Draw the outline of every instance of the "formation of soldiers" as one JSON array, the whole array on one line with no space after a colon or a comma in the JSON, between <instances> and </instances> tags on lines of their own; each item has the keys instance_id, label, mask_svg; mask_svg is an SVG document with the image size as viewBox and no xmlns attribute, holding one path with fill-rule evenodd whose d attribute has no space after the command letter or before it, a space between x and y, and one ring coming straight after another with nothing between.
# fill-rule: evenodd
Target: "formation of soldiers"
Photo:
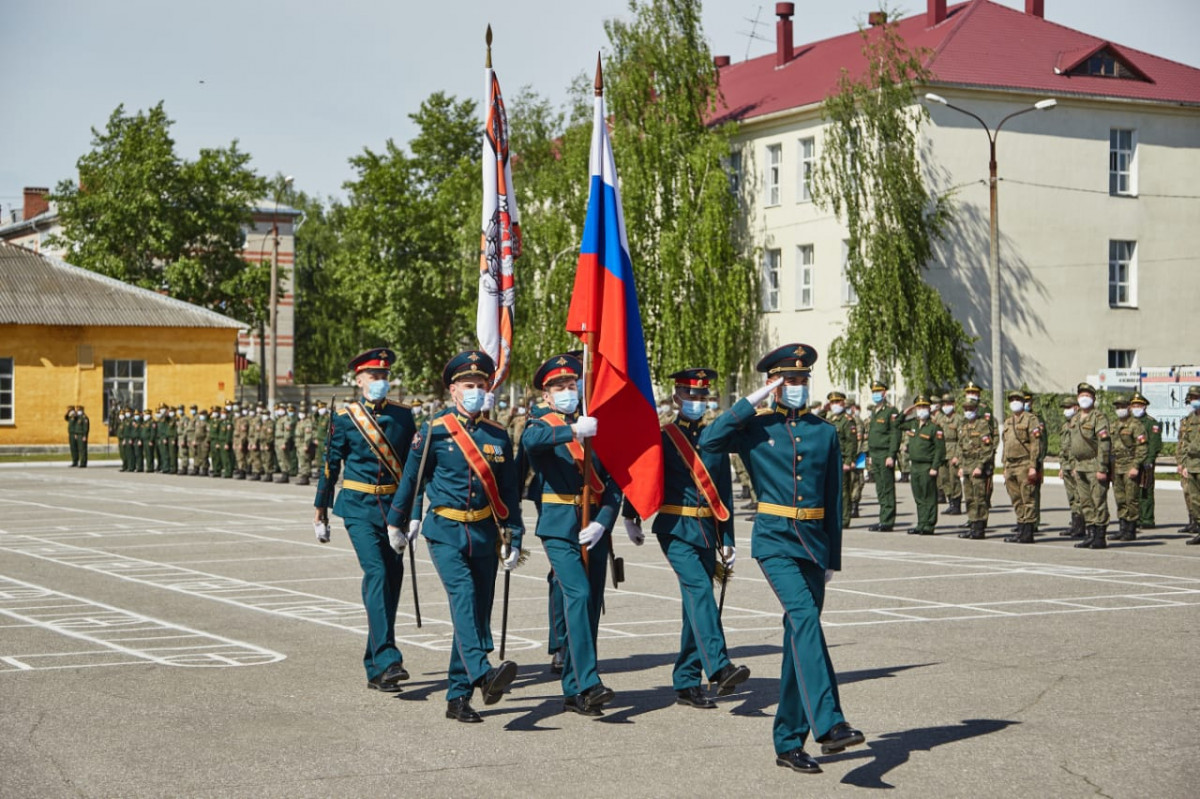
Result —
<instances>
[{"instance_id":1,"label":"formation of soldiers","mask_svg":"<svg viewBox=\"0 0 1200 799\"><path fill-rule=\"evenodd\" d=\"M234 403L207 408L161 405L155 411L124 408L118 412L111 427L111 434L118 439L122 472L149 472L256 481L294 482L304 486L316 477L316 469L322 461L329 428L329 410L325 402L319 401L306 408L279 403L272 410L262 405L244 407Z\"/></svg>"}]
</instances>

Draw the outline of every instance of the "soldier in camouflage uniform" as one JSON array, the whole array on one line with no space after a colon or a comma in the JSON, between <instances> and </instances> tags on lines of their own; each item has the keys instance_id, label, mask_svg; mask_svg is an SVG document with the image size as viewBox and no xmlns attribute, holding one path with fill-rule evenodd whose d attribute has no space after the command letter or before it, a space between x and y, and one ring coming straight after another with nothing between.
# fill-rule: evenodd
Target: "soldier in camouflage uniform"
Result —
<instances>
[{"instance_id":1,"label":"soldier in camouflage uniform","mask_svg":"<svg viewBox=\"0 0 1200 799\"><path fill-rule=\"evenodd\" d=\"M955 399L952 394L946 393L941 398L941 413L935 418L943 432L947 460L939 466L938 487L948 503L946 515L962 515L962 485L958 473L960 465L960 455L958 443L959 429L962 417L956 413Z\"/></svg>"},{"instance_id":2,"label":"soldier in camouflage uniform","mask_svg":"<svg viewBox=\"0 0 1200 799\"><path fill-rule=\"evenodd\" d=\"M1078 481L1075 476L1075 464L1072 454L1071 434L1072 428L1071 420L1079 410L1078 401L1074 396L1061 401L1064 419L1059 432L1060 458L1060 475L1063 481L1071 513L1071 519L1068 534L1069 538L1085 538L1085 528L1084 517L1079 495Z\"/></svg>"},{"instance_id":3,"label":"soldier in camouflage uniform","mask_svg":"<svg viewBox=\"0 0 1200 799\"><path fill-rule=\"evenodd\" d=\"M273 475L279 471L274 445L275 437L275 416L269 408L264 408L264 412L260 418L259 432L263 463L263 481L273 480Z\"/></svg>"},{"instance_id":4,"label":"soldier in camouflage uniform","mask_svg":"<svg viewBox=\"0 0 1200 799\"><path fill-rule=\"evenodd\" d=\"M1116 503L1119 527L1118 532L1111 538L1115 541L1131 541L1135 539L1140 510L1140 475L1148 450L1147 436L1141 421L1130 414L1128 398L1120 397L1113 401L1116 418L1110 428L1113 465L1111 472L1114 497Z\"/></svg>"},{"instance_id":5,"label":"soldier in camouflage uniform","mask_svg":"<svg viewBox=\"0 0 1200 799\"><path fill-rule=\"evenodd\" d=\"M990 510L988 487L992 484L996 445L990 421L979 414L978 405L969 400L964 403L963 418L958 427L959 473L964 485L964 497L967 505L968 531L959 534L960 538L979 540L984 539Z\"/></svg>"},{"instance_id":6,"label":"soldier in camouflage uniform","mask_svg":"<svg viewBox=\"0 0 1200 799\"><path fill-rule=\"evenodd\" d=\"M1080 383L1076 389L1080 411L1072 417L1070 435L1072 460L1074 461L1077 490L1085 521L1085 538L1076 544L1076 548L1089 548L1102 549L1106 547L1106 529L1109 519L1107 500L1111 446L1108 421L1104 414L1094 407L1096 389L1088 383Z\"/></svg>"},{"instance_id":7,"label":"soldier in camouflage uniform","mask_svg":"<svg viewBox=\"0 0 1200 799\"><path fill-rule=\"evenodd\" d=\"M1037 457L1037 481L1034 486L1034 519L1033 528L1036 533L1040 522L1040 516L1042 487L1044 483L1044 463L1048 450L1048 428L1043 418L1034 410L1033 393L1024 390L1023 395L1024 411L1033 415L1043 430Z\"/></svg>"},{"instance_id":8,"label":"soldier in camouflage uniform","mask_svg":"<svg viewBox=\"0 0 1200 799\"><path fill-rule=\"evenodd\" d=\"M263 451L261 447L260 430L262 422L262 408L257 408L248 415L247 446L248 479L252 481L261 481L264 469Z\"/></svg>"},{"instance_id":9,"label":"soldier in camouflage uniform","mask_svg":"<svg viewBox=\"0 0 1200 799\"><path fill-rule=\"evenodd\" d=\"M1177 449L1178 472L1184 487L1184 495L1189 517L1189 524L1183 529L1196 535L1187 541L1187 545L1200 545L1200 528L1196 527L1200 519L1200 386L1193 386L1188 389L1186 399L1191 412L1180 419Z\"/></svg>"},{"instance_id":10,"label":"soldier in camouflage uniform","mask_svg":"<svg viewBox=\"0 0 1200 799\"><path fill-rule=\"evenodd\" d=\"M237 408L233 427L232 448L235 463L234 470L234 479L245 480L248 467L248 452L250 416L250 408Z\"/></svg>"},{"instance_id":11,"label":"soldier in camouflage uniform","mask_svg":"<svg viewBox=\"0 0 1200 799\"><path fill-rule=\"evenodd\" d=\"M274 482L287 483L295 470L292 460L294 453L294 447L295 413L294 406L289 409L281 406L277 411L273 429L274 449L277 465L277 471L274 477Z\"/></svg>"},{"instance_id":12,"label":"soldier in camouflage uniform","mask_svg":"<svg viewBox=\"0 0 1200 799\"><path fill-rule=\"evenodd\" d=\"M294 436L295 444L295 453L298 461L296 481L298 485L309 485L312 466L312 458L316 448L313 438L315 427L315 417L306 412L301 408L297 413L297 419Z\"/></svg>"},{"instance_id":13,"label":"soldier in camouflage uniform","mask_svg":"<svg viewBox=\"0 0 1200 799\"><path fill-rule=\"evenodd\" d=\"M859 443L859 433L857 419L852 413L846 413L846 397L842 392L834 391L827 394L828 410L825 418L835 427L842 457L842 470L843 474L842 487L843 504L842 513L842 526L847 529L851 523L851 500L852 486L849 476L854 473Z\"/></svg>"},{"instance_id":14,"label":"soldier in camouflage uniform","mask_svg":"<svg viewBox=\"0 0 1200 799\"><path fill-rule=\"evenodd\" d=\"M1139 518L1138 528L1146 529L1156 528L1154 495L1155 485L1155 465L1162 448L1162 433L1158 420L1146 412L1149 401L1138 392L1130 400L1131 414L1141 422L1147 437L1147 450L1146 459L1143 463L1140 483Z\"/></svg>"},{"instance_id":15,"label":"soldier in camouflage uniform","mask_svg":"<svg viewBox=\"0 0 1200 799\"><path fill-rule=\"evenodd\" d=\"M860 505L867 472L866 468L857 466L860 461L856 458L856 468L850 473L851 485L851 518L860 518ZM861 457L861 462L865 464L867 451L867 425L866 420L862 415L861 408L852 395L849 399L851 405L847 412L852 414L857 424L859 439L857 453Z\"/></svg>"},{"instance_id":16,"label":"soldier in camouflage uniform","mask_svg":"<svg viewBox=\"0 0 1200 799\"><path fill-rule=\"evenodd\" d=\"M1004 422L1003 442L1005 467L1004 473L1005 483L1017 521L1016 535L1007 537L1006 541L1025 544L1034 542L1033 529L1035 518L1034 495L1038 477L1038 460L1044 433L1044 429L1035 415L1024 409L1024 392L1012 391L1008 395L1010 414Z\"/></svg>"},{"instance_id":17,"label":"soldier in camouflage uniform","mask_svg":"<svg viewBox=\"0 0 1200 799\"><path fill-rule=\"evenodd\" d=\"M209 471L210 440L209 419L209 411L201 408L192 425L189 436L189 447L191 451L193 460L193 466L189 473L193 475L207 476Z\"/></svg>"},{"instance_id":18,"label":"soldier in camouflage uniform","mask_svg":"<svg viewBox=\"0 0 1200 799\"><path fill-rule=\"evenodd\" d=\"M227 405L225 410L222 414L222 434L224 451L221 475L222 479L232 479L235 468L235 456L233 443L236 420L236 405Z\"/></svg>"},{"instance_id":19,"label":"soldier in camouflage uniform","mask_svg":"<svg viewBox=\"0 0 1200 799\"><path fill-rule=\"evenodd\" d=\"M184 416L181 408L181 416L178 426L178 446L180 454L180 461L179 474L188 475L194 466L192 459L194 454L191 447L192 431L194 429L198 410L196 405L191 405L189 416Z\"/></svg>"},{"instance_id":20,"label":"soldier in camouflage uniform","mask_svg":"<svg viewBox=\"0 0 1200 799\"><path fill-rule=\"evenodd\" d=\"M318 471L324 462L324 455L329 436L330 418L329 409L324 401L318 401L316 405L313 439L316 445L316 450L311 478L315 479Z\"/></svg>"}]
</instances>

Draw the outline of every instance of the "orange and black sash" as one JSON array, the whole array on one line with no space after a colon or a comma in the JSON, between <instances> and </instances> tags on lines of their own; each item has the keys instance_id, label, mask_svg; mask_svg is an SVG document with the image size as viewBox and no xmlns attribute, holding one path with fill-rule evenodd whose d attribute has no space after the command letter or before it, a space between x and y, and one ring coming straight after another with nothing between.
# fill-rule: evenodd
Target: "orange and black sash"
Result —
<instances>
[{"instance_id":1,"label":"orange and black sash","mask_svg":"<svg viewBox=\"0 0 1200 799\"><path fill-rule=\"evenodd\" d=\"M730 512L721 500L714 482L696 449L675 423L665 425L664 429L691 473L694 482L701 495L712 509L715 517L722 522L730 520Z\"/></svg>"},{"instance_id":2,"label":"orange and black sash","mask_svg":"<svg viewBox=\"0 0 1200 799\"><path fill-rule=\"evenodd\" d=\"M373 415L360 402L353 402L346 405L350 417L359 431L364 437L374 453L391 473L395 482L399 483L403 470L403 465L392 448L389 441Z\"/></svg>"},{"instance_id":3,"label":"orange and black sash","mask_svg":"<svg viewBox=\"0 0 1200 799\"><path fill-rule=\"evenodd\" d=\"M566 446L582 475L584 471L584 451L582 445L573 438ZM599 495L603 495L604 485L594 467L591 472L591 489ZM563 427L568 425L560 415L552 413L539 418L554 427Z\"/></svg>"},{"instance_id":4,"label":"orange and black sash","mask_svg":"<svg viewBox=\"0 0 1200 799\"><path fill-rule=\"evenodd\" d=\"M507 519L509 511L501 499L497 480L489 464L477 444L457 418L452 415L446 415L436 420L444 424L451 438L462 451L471 469L480 480L494 513L499 521Z\"/></svg>"}]
</instances>

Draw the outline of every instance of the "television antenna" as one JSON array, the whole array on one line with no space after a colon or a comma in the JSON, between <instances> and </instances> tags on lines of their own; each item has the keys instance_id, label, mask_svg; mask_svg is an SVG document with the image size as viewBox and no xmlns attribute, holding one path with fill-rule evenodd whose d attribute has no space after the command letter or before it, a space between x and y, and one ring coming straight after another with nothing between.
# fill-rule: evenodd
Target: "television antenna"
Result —
<instances>
[{"instance_id":1,"label":"television antenna","mask_svg":"<svg viewBox=\"0 0 1200 799\"><path fill-rule=\"evenodd\" d=\"M752 19L748 17L743 17L743 19L751 24L751 29L748 31L739 31L738 33L747 37L747 46L744 60L748 60L750 55L750 51L755 40L767 42L771 41L767 37L757 34L757 27L759 26L762 9L761 5L757 7L755 18Z\"/></svg>"}]
</instances>

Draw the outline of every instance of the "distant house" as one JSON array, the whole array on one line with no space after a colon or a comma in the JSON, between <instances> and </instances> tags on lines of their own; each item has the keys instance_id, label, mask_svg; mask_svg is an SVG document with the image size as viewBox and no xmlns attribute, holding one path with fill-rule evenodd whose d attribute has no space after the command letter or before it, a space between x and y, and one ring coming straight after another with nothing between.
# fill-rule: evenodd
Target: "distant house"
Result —
<instances>
[{"instance_id":1,"label":"distant house","mask_svg":"<svg viewBox=\"0 0 1200 799\"><path fill-rule=\"evenodd\" d=\"M66 443L65 406L82 404L91 420L92 442L104 442L105 422L113 407L154 408L162 403L209 406L235 398L235 364L238 335L247 326L238 320L85 270L28 249L0 242L0 447Z\"/></svg>"}]
</instances>

